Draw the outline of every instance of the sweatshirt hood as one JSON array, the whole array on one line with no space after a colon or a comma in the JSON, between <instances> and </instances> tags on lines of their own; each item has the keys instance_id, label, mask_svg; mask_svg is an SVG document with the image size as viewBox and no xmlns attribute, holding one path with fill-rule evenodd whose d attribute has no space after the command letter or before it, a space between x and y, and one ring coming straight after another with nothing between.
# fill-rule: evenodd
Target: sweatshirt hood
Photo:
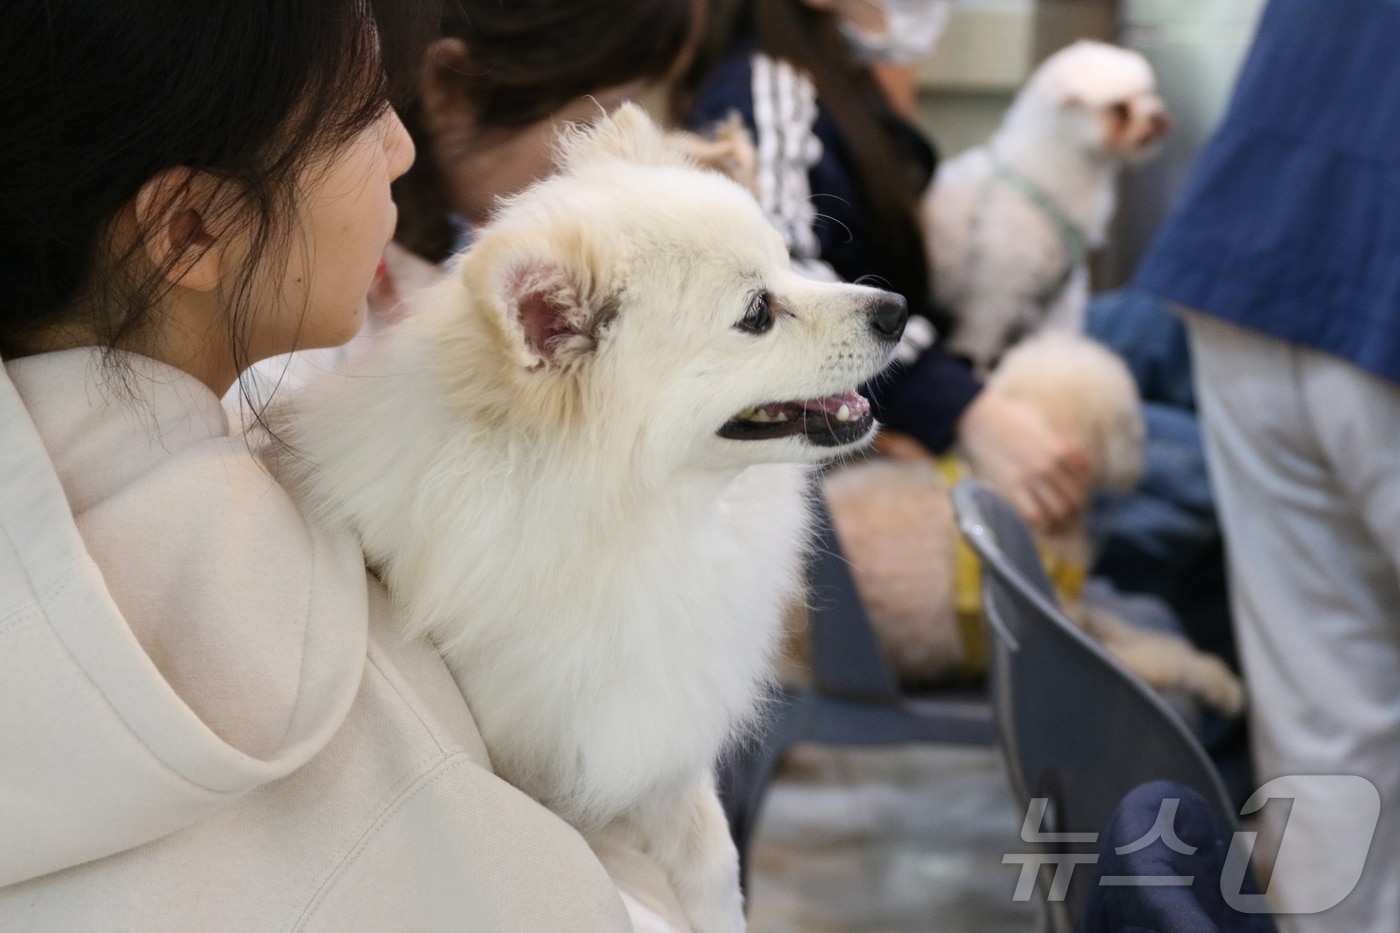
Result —
<instances>
[{"instance_id":1,"label":"sweatshirt hood","mask_svg":"<svg viewBox=\"0 0 1400 933\"><path fill-rule=\"evenodd\" d=\"M343 721L359 688L367 651L368 607L363 556L353 536L312 526L241 438L230 437L227 417L214 393L185 373L146 358L125 355L113 371L97 351L84 348L9 361L0 375L0 705L6 738L0 745L0 886L132 848L181 829L262 785L291 773L325 746Z\"/></svg>"}]
</instances>

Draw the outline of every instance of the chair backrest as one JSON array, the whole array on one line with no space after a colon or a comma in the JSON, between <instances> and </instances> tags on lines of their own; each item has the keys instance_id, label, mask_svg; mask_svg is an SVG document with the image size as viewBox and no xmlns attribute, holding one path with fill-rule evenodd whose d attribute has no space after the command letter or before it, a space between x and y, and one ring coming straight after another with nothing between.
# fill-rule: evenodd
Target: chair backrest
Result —
<instances>
[{"instance_id":1,"label":"chair backrest","mask_svg":"<svg viewBox=\"0 0 1400 933\"><path fill-rule=\"evenodd\" d=\"M1100 834L1124 796L1136 786L1158 779L1174 781L1194 789L1218 809L1222 823L1232 831L1239 826L1228 795L1205 750L1163 700L1062 613L1058 605L1029 530L1010 504L977 481L966 481L953 488L953 502L961 532L982 561L983 599L989 625L997 637L991 639L990 677L997 727L1012 785L1027 806L1033 798L1048 798L1047 832ZM1071 885L1069 910L1076 915L1089 889Z\"/></svg>"}]
</instances>

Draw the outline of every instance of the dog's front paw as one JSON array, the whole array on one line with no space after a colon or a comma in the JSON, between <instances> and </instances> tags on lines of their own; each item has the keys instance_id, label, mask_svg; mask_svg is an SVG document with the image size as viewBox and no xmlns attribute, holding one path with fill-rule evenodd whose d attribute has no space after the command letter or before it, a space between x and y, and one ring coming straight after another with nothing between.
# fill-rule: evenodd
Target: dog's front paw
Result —
<instances>
[{"instance_id":1,"label":"dog's front paw","mask_svg":"<svg viewBox=\"0 0 1400 933\"><path fill-rule=\"evenodd\" d=\"M672 864L677 895L695 933L743 933L746 928L742 891L739 883L738 854L716 797L711 789L697 800L685 825L684 855Z\"/></svg>"},{"instance_id":2,"label":"dog's front paw","mask_svg":"<svg viewBox=\"0 0 1400 933\"><path fill-rule=\"evenodd\" d=\"M721 899L709 898L702 904L687 904L686 908L694 933L744 933L747 927L743 908L742 897L736 888L730 895Z\"/></svg>"},{"instance_id":3,"label":"dog's front paw","mask_svg":"<svg viewBox=\"0 0 1400 933\"><path fill-rule=\"evenodd\" d=\"M651 854L670 878L676 899L694 933L742 933L746 928L739 877L738 854L710 775L705 775L676 794L649 798L622 819L638 848Z\"/></svg>"}]
</instances>

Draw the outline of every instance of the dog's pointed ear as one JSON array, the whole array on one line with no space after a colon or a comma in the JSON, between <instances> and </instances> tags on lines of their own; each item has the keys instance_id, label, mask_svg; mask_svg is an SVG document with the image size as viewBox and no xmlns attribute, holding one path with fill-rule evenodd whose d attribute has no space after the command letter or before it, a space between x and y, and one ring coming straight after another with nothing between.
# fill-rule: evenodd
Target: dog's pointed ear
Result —
<instances>
[{"instance_id":1,"label":"dog's pointed ear","mask_svg":"<svg viewBox=\"0 0 1400 933\"><path fill-rule=\"evenodd\" d=\"M602 331L616 314L615 299L597 296L585 281L556 260L542 257L527 260L513 266L506 274L500 295L507 332L517 343L519 361L530 369L565 363L583 358L595 350Z\"/></svg>"},{"instance_id":2,"label":"dog's pointed ear","mask_svg":"<svg viewBox=\"0 0 1400 933\"><path fill-rule=\"evenodd\" d=\"M659 166L692 166L689 158L668 141L662 131L639 105L628 102L591 124L573 126L561 135L559 145L559 161L566 171L572 171L592 162L609 159L618 159L639 164Z\"/></svg>"}]
</instances>

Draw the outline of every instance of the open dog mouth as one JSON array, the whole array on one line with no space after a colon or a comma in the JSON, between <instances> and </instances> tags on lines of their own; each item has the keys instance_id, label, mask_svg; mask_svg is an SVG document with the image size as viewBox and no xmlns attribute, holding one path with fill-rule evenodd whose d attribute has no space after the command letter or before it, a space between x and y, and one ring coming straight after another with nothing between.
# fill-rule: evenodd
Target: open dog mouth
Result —
<instances>
[{"instance_id":1,"label":"open dog mouth","mask_svg":"<svg viewBox=\"0 0 1400 933\"><path fill-rule=\"evenodd\" d=\"M852 389L836 395L802 401L768 403L741 411L717 431L720 437L737 440L761 440L800 435L813 445L831 447L855 443L865 438L873 426L874 420L868 400Z\"/></svg>"}]
</instances>

